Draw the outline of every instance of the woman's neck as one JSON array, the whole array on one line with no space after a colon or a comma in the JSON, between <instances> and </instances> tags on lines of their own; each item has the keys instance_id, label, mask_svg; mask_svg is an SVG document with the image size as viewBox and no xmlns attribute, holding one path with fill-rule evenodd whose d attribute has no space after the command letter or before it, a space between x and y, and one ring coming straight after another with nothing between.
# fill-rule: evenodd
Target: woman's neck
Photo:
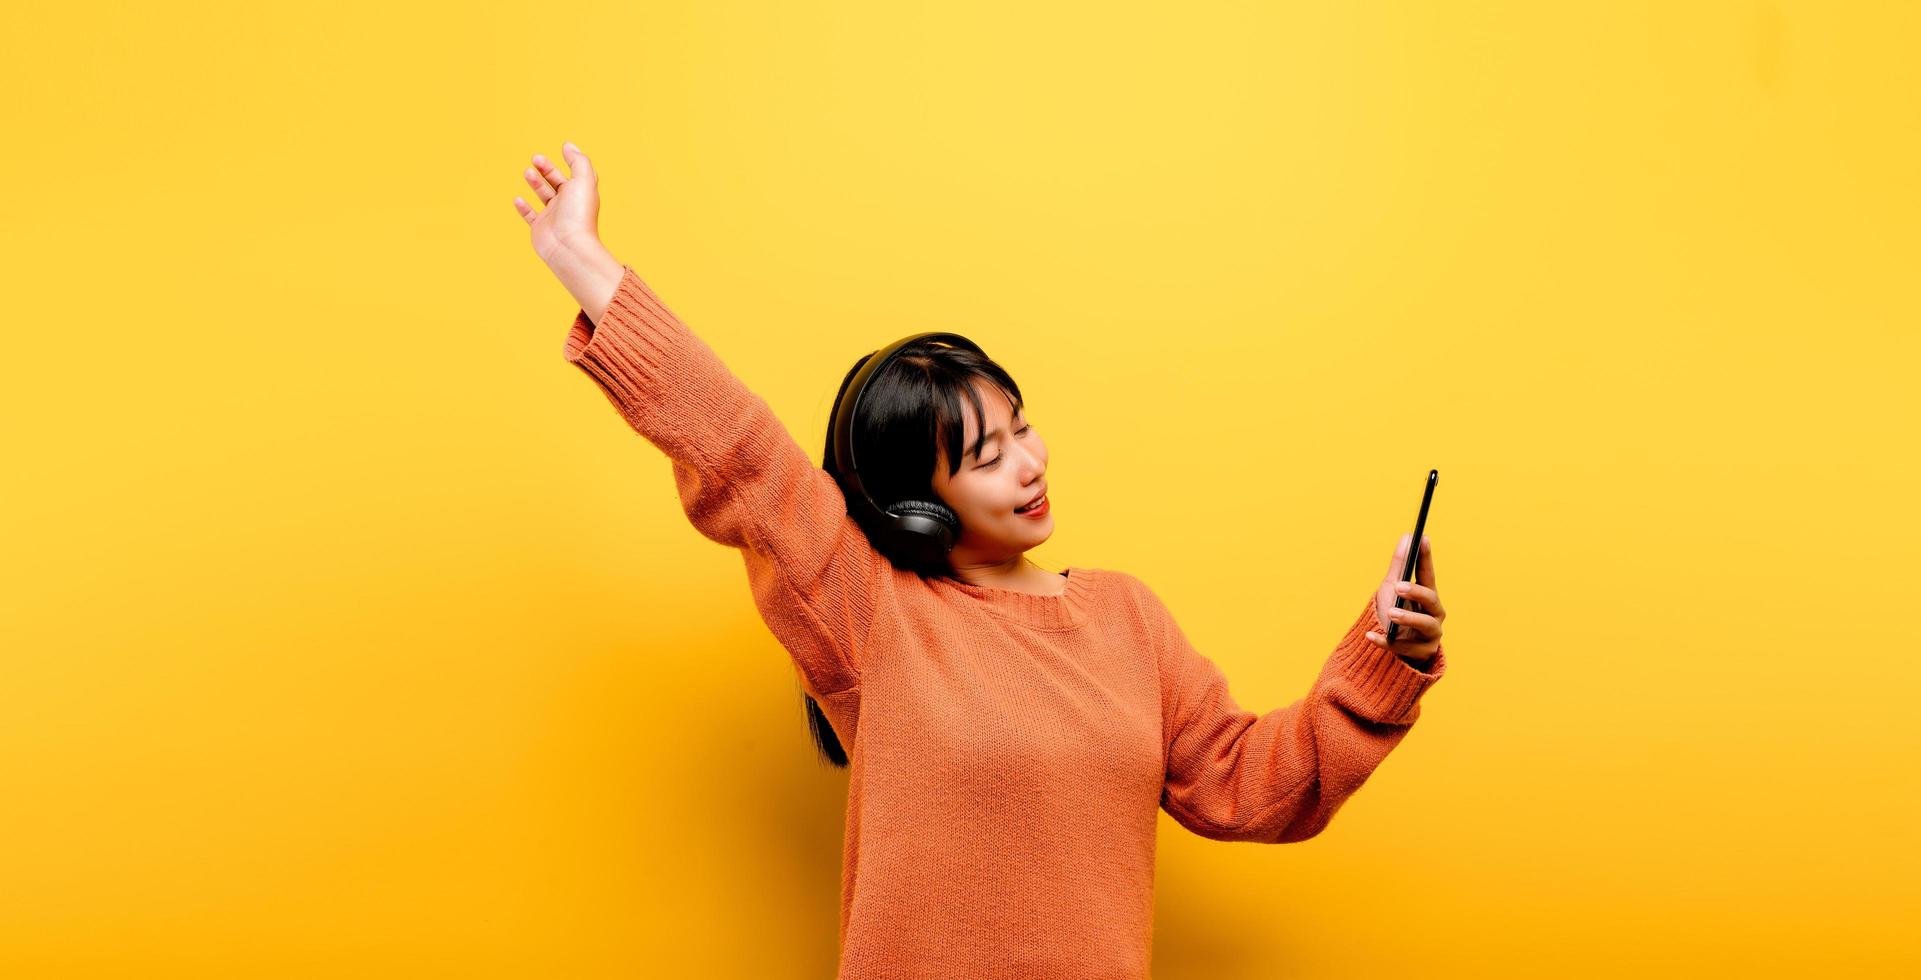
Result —
<instances>
[{"instance_id":1,"label":"woman's neck","mask_svg":"<svg viewBox=\"0 0 1921 980\"><path fill-rule=\"evenodd\" d=\"M1064 583L1061 575L1041 568L1021 554L999 562L980 564L953 564L953 574L955 578L972 585L1045 595L1056 595L1064 592Z\"/></svg>"}]
</instances>

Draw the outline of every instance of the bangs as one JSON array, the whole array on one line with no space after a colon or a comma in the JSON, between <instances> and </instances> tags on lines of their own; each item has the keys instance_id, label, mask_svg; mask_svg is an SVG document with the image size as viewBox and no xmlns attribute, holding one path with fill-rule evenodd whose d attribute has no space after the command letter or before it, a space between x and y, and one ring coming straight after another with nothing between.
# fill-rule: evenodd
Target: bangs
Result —
<instances>
[{"instance_id":1,"label":"bangs","mask_svg":"<svg viewBox=\"0 0 1921 980\"><path fill-rule=\"evenodd\" d=\"M1024 408L1020 393L990 375L982 373L937 371L930 373L929 381L933 389L934 417L934 441L945 451L949 477L957 473L964 457L965 418L961 406L963 397L970 406L980 434L986 431L983 403L979 391L973 382L977 378L986 380L1008 400L1013 414L1018 415Z\"/></svg>"}]
</instances>

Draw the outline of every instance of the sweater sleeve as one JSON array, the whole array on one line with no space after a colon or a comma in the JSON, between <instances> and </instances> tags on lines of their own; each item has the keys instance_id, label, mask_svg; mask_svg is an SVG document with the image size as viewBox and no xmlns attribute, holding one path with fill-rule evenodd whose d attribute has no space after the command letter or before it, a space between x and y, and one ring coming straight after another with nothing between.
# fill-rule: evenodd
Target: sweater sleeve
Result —
<instances>
[{"instance_id":1,"label":"sweater sleeve","mask_svg":"<svg viewBox=\"0 0 1921 980\"><path fill-rule=\"evenodd\" d=\"M1334 650L1305 698L1258 716L1236 703L1218 666L1192 646L1165 606L1147 590L1149 612L1159 619L1164 741L1166 771L1161 805L1178 822L1200 836L1218 840L1287 843L1313 838L1405 735L1418 716L1420 695L1446 672L1445 657L1438 650L1425 672L1366 640L1366 631L1381 629L1373 594Z\"/></svg>"},{"instance_id":2,"label":"sweater sleeve","mask_svg":"<svg viewBox=\"0 0 1921 980\"><path fill-rule=\"evenodd\" d=\"M629 265L599 325L579 310L564 343L564 357L589 375L629 425L668 455L685 516L705 537L741 551L754 600L768 628L790 653L806 688L818 697L858 686L862 648L881 590L889 586L892 567L849 516L843 491L830 473L813 463L767 404L730 371L711 348L667 308Z\"/></svg>"}]
</instances>

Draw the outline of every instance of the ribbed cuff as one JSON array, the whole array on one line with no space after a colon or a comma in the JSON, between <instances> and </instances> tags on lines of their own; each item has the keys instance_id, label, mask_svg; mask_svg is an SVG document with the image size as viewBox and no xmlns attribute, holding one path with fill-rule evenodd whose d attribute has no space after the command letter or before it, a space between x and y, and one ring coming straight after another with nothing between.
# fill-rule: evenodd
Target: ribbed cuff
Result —
<instances>
[{"instance_id":1,"label":"ribbed cuff","mask_svg":"<svg viewBox=\"0 0 1921 980\"><path fill-rule=\"evenodd\" d=\"M1330 696L1338 703L1373 721L1389 724L1410 724L1419 716L1419 699L1446 671L1445 655L1439 646L1426 671L1412 667L1397 655L1369 641L1365 634L1371 631L1386 633L1376 610L1377 596L1371 593L1362 613L1340 642L1325 668Z\"/></svg>"},{"instance_id":2,"label":"ribbed cuff","mask_svg":"<svg viewBox=\"0 0 1921 980\"><path fill-rule=\"evenodd\" d=\"M632 426L676 458L737 452L739 440L774 429L764 402L736 378L707 343L694 333L659 299L630 266L624 266L623 278L598 326L581 309L576 315L563 345L565 359L585 371Z\"/></svg>"},{"instance_id":3,"label":"ribbed cuff","mask_svg":"<svg viewBox=\"0 0 1921 980\"><path fill-rule=\"evenodd\" d=\"M692 338L686 327L658 298L630 266L623 266L623 277L597 327L583 310L578 311L563 345L563 356L587 372L621 411L630 417L645 412L651 403L659 401L663 388L685 380L672 377L666 366L686 361L685 344Z\"/></svg>"}]
</instances>

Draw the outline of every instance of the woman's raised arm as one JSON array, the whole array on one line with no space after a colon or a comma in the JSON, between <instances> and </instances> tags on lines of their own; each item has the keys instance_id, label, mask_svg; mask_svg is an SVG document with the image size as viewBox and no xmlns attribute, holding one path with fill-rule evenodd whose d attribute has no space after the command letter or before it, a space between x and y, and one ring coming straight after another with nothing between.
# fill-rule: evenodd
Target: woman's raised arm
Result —
<instances>
[{"instance_id":1,"label":"woman's raised arm","mask_svg":"<svg viewBox=\"0 0 1921 980\"><path fill-rule=\"evenodd\" d=\"M831 475L810 460L762 397L751 391L653 292L631 267L618 263L592 236L563 236L541 256L582 303L563 343L563 356L590 377L628 424L669 456L685 516L706 537L741 551L755 602L770 630L792 655L806 688L817 697L843 692L859 685L861 650L882 591L891 586L893 569L848 514L843 492ZM559 201L593 179L591 165L568 145L576 175L543 199ZM598 316L593 311L608 279L614 280ZM557 202L541 215L569 213L568 205Z\"/></svg>"}]
</instances>

